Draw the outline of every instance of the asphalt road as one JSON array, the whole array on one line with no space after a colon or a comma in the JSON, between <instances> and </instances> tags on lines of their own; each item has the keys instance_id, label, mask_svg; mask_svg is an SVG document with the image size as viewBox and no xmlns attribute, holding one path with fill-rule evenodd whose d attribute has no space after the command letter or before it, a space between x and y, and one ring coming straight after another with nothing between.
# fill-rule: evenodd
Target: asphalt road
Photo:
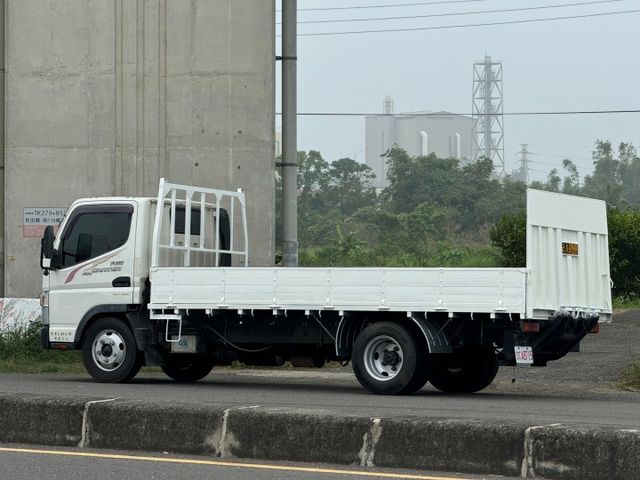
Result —
<instances>
[{"instance_id":1,"label":"asphalt road","mask_svg":"<svg viewBox=\"0 0 640 480\"><path fill-rule=\"evenodd\" d=\"M371 469L365 470L355 467L267 462L261 461L229 461L203 457L149 454L137 452L100 451L0 444L0 478L15 480L71 480L75 479L180 480L222 479L227 480L333 480L353 479L374 480L402 479L411 480L475 480L487 478L498 480L508 480L508 477L443 474L405 470Z\"/></svg>"},{"instance_id":2,"label":"asphalt road","mask_svg":"<svg viewBox=\"0 0 640 480\"><path fill-rule=\"evenodd\" d=\"M607 425L625 428L640 428L640 395L626 392L603 394L593 393L589 396L568 394L561 395L511 388L509 383L472 395L455 395L443 394L429 387L412 396L379 396L366 394L349 372L324 372L228 370L211 376L197 384L177 384L160 375L141 376L128 385L98 384L83 375L0 375L0 393L30 393L51 395L133 399L158 402L183 402L221 405L225 407L254 406L295 409L336 414L348 414L378 417L407 415L434 418L528 422L542 425L552 423Z\"/></svg>"}]
</instances>

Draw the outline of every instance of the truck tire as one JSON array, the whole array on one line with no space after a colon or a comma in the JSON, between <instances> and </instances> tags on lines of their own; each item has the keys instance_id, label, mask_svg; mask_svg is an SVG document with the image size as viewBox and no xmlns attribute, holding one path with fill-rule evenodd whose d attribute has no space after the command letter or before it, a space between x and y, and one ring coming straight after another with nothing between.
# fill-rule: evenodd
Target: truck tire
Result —
<instances>
[{"instance_id":1,"label":"truck tire","mask_svg":"<svg viewBox=\"0 0 640 480\"><path fill-rule=\"evenodd\" d=\"M486 348L478 347L460 353L441 355L433 355L430 363L429 382L440 391L448 393L473 393L482 390L490 385L497 374L499 367L499 363L494 352Z\"/></svg>"},{"instance_id":2,"label":"truck tire","mask_svg":"<svg viewBox=\"0 0 640 480\"><path fill-rule=\"evenodd\" d=\"M195 382L205 377L210 373L214 366L213 360L209 357L198 355L192 355L179 354L175 355L168 355L165 361L165 365L161 367L164 373L172 379L178 382Z\"/></svg>"},{"instance_id":3,"label":"truck tire","mask_svg":"<svg viewBox=\"0 0 640 480\"><path fill-rule=\"evenodd\" d=\"M139 371L142 365L142 358L136 347L134 335L128 325L120 319L111 317L107 317L99 319L91 325L83 336L81 350L83 362L88 373L98 382L111 383L121 383L130 381Z\"/></svg>"},{"instance_id":4,"label":"truck tire","mask_svg":"<svg viewBox=\"0 0 640 480\"><path fill-rule=\"evenodd\" d=\"M402 392L402 394L412 394L417 392L423 388L428 382L429 375L429 371L428 366L429 366L428 361L425 361L426 366L414 372L414 375L409 384Z\"/></svg>"},{"instance_id":5,"label":"truck tire","mask_svg":"<svg viewBox=\"0 0 640 480\"><path fill-rule=\"evenodd\" d=\"M419 344L403 326L390 322L379 322L367 326L357 337L353 347L352 361L354 373L361 385L368 391L375 394L384 394L388 395L413 393L426 383L427 352L419 352Z\"/></svg>"}]
</instances>

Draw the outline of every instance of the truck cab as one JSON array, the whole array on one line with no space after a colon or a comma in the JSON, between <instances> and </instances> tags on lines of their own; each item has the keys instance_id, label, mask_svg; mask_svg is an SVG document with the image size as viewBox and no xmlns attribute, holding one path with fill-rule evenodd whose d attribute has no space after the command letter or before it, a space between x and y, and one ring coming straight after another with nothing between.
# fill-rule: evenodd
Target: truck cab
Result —
<instances>
[{"instance_id":1,"label":"truck cab","mask_svg":"<svg viewBox=\"0 0 640 480\"><path fill-rule=\"evenodd\" d=\"M142 301L141 293L145 284L140 274L146 266L144 256L137 255L136 242L144 241L146 232L142 221L150 199L112 198L81 200L73 203L60 228L60 233L54 242L52 258L43 260L49 264L48 274L43 277L43 295L47 297L48 312L53 312L55 328L49 329L49 337L53 347L62 344L78 342L77 334L84 322L99 312L104 313L122 311L132 305L140 305Z\"/></svg>"}]
</instances>

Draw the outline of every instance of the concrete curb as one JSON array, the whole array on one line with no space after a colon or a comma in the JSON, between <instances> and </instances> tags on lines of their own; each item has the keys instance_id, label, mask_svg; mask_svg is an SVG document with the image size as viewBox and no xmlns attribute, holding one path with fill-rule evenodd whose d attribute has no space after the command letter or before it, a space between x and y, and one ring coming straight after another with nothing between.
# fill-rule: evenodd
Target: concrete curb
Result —
<instances>
[{"instance_id":1,"label":"concrete curb","mask_svg":"<svg viewBox=\"0 0 640 480\"><path fill-rule=\"evenodd\" d=\"M553 479L635 479L640 469L640 431L558 425L497 424L490 422L472 422L404 417L375 418L353 415L339 417L323 411L264 408L250 405L226 408L214 405L173 404L90 398L65 398L28 395L0 395L0 442L200 454L226 458L246 458L401 468L423 469L482 474L496 474L529 478L537 476Z\"/></svg>"},{"instance_id":2,"label":"concrete curb","mask_svg":"<svg viewBox=\"0 0 640 480\"><path fill-rule=\"evenodd\" d=\"M81 439L83 413L87 400L66 399L33 395L0 395L0 441L16 443L37 443L45 445L70 446L78 445Z\"/></svg>"}]
</instances>

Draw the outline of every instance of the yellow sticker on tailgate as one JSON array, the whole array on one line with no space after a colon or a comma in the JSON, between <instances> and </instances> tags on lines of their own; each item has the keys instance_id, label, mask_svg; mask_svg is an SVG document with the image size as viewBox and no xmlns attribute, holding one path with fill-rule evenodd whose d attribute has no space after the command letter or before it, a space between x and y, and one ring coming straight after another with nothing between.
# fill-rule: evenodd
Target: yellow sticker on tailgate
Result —
<instances>
[{"instance_id":1,"label":"yellow sticker on tailgate","mask_svg":"<svg viewBox=\"0 0 640 480\"><path fill-rule=\"evenodd\" d=\"M579 254L579 247L577 243L567 242L562 242L562 251L563 255L567 255L578 256Z\"/></svg>"}]
</instances>

